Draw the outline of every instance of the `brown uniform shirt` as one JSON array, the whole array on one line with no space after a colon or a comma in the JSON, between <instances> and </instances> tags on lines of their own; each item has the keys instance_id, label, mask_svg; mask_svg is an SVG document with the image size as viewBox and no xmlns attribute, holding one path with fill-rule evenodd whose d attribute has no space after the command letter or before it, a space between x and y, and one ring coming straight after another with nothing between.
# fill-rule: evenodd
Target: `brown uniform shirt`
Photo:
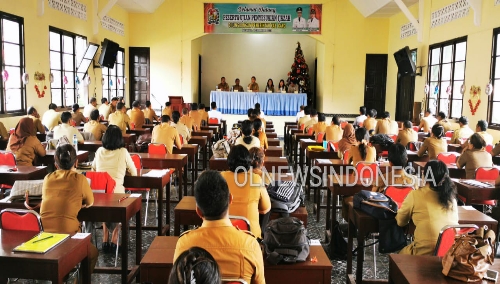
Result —
<instances>
[{"instance_id":1,"label":"brown uniform shirt","mask_svg":"<svg viewBox=\"0 0 500 284\"><path fill-rule=\"evenodd\" d=\"M229 86L227 82L225 83L219 83L217 86L217 88L221 90L222 91L229 91Z\"/></svg>"},{"instance_id":2,"label":"brown uniform shirt","mask_svg":"<svg viewBox=\"0 0 500 284\"><path fill-rule=\"evenodd\" d=\"M490 167L493 165L492 158L491 154L490 154L483 149L474 149L472 150L466 149L457 160L457 168L461 168L465 167L466 175L466 179L475 179L475 172L477 168L482 167Z\"/></svg>"},{"instance_id":3,"label":"brown uniform shirt","mask_svg":"<svg viewBox=\"0 0 500 284\"><path fill-rule=\"evenodd\" d=\"M435 124L438 124L442 126L443 126L445 134L448 131L450 131L452 127L450 122L446 119L443 119L439 121Z\"/></svg>"},{"instance_id":4,"label":"brown uniform shirt","mask_svg":"<svg viewBox=\"0 0 500 284\"><path fill-rule=\"evenodd\" d=\"M0 122L0 136L2 140L7 140L9 137L9 133L6 129L2 122Z\"/></svg>"},{"instance_id":5,"label":"brown uniform shirt","mask_svg":"<svg viewBox=\"0 0 500 284\"><path fill-rule=\"evenodd\" d=\"M201 126L202 120L202 113L199 111L190 111L189 117L190 116L193 120L193 125L199 130Z\"/></svg>"},{"instance_id":6,"label":"brown uniform shirt","mask_svg":"<svg viewBox=\"0 0 500 284\"><path fill-rule=\"evenodd\" d=\"M372 191L380 192L384 191L386 186L390 185L403 186L409 186L415 189L419 187L417 178L415 176L407 174L403 169L397 169L393 168L385 173L380 173L376 181L373 185Z\"/></svg>"},{"instance_id":7,"label":"brown uniform shirt","mask_svg":"<svg viewBox=\"0 0 500 284\"><path fill-rule=\"evenodd\" d=\"M372 117L368 118L363 122L363 127L369 131L370 130L374 130L376 128L377 124L377 120L374 118L370 118Z\"/></svg>"},{"instance_id":8,"label":"brown uniform shirt","mask_svg":"<svg viewBox=\"0 0 500 284\"><path fill-rule=\"evenodd\" d=\"M435 137L429 137L424 140L424 141L418 152L418 156L421 157L424 155L426 151L428 151L428 155L430 160L435 159L437 159L437 155L441 153L446 153L448 148L447 144L446 139L443 138L439 139Z\"/></svg>"},{"instance_id":9,"label":"brown uniform shirt","mask_svg":"<svg viewBox=\"0 0 500 284\"><path fill-rule=\"evenodd\" d=\"M93 134L93 135L96 140L101 141L102 139L103 134L106 132L107 128L104 124L99 123L98 121L92 120L84 124L84 132L88 132Z\"/></svg>"},{"instance_id":10,"label":"brown uniform shirt","mask_svg":"<svg viewBox=\"0 0 500 284\"><path fill-rule=\"evenodd\" d=\"M474 134L474 131L467 125L465 125L454 131L453 136L450 142L452 144L461 144L460 138L468 138Z\"/></svg>"},{"instance_id":11,"label":"brown uniform shirt","mask_svg":"<svg viewBox=\"0 0 500 284\"><path fill-rule=\"evenodd\" d=\"M181 117L179 121L180 122L187 126L188 129L191 133L192 129L193 131L194 119L188 115L185 115Z\"/></svg>"},{"instance_id":12,"label":"brown uniform shirt","mask_svg":"<svg viewBox=\"0 0 500 284\"><path fill-rule=\"evenodd\" d=\"M33 166L33 161L37 155L42 157L46 155L46 150L36 136L30 136L26 138L24 145L15 152L14 153L16 158L16 162L18 166ZM9 142L6 151L10 151L10 140Z\"/></svg>"},{"instance_id":13,"label":"brown uniform shirt","mask_svg":"<svg viewBox=\"0 0 500 284\"><path fill-rule=\"evenodd\" d=\"M258 83L251 83L249 84L248 85L248 89L253 92L259 92L259 87Z\"/></svg>"},{"instance_id":14,"label":"brown uniform shirt","mask_svg":"<svg viewBox=\"0 0 500 284\"><path fill-rule=\"evenodd\" d=\"M73 112L72 114L72 118L75 122L75 126L80 126L81 124L81 122L85 122L86 120L83 114L79 111L77 112Z\"/></svg>"},{"instance_id":15,"label":"brown uniform shirt","mask_svg":"<svg viewBox=\"0 0 500 284\"><path fill-rule=\"evenodd\" d=\"M259 137L261 147L265 150L269 148L268 143L267 136L265 132L259 131L259 135L258 139Z\"/></svg>"},{"instance_id":16,"label":"brown uniform shirt","mask_svg":"<svg viewBox=\"0 0 500 284\"><path fill-rule=\"evenodd\" d=\"M418 140L418 133L412 129L411 128L400 130L396 142L401 144L406 147L409 142L417 142Z\"/></svg>"},{"instance_id":17,"label":"brown uniform shirt","mask_svg":"<svg viewBox=\"0 0 500 284\"><path fill-rule=\"evenodd\" d=\"M168 115L172 120L172 111L171 107L165 107L162 111L162 116L164 115Z\"/></svg>"},{"instance_id":18,"label":"brown uniform shirt","mask_svg":"<svg viewBox=\"0 0 500 284\"><path fill-rule=\"evenodd\" d=\"M144 118L147 119L149 119L152 124L154 121L158 121L158 117L153 109L149 108L144 108L146 109L142 110L144 114Z\"/></svg>"},{"instance_id":19,"label":"brown uniform shirt","mask_svg":"<svg viewBox=\"0 0 500 284\"><path fill-rule=\"evenodd\" d=\"M33 120L35 131L41 133L41 134L45 134L45 128L42 123L40 119L36 117L29 115L26 116L30 118Z\"/></svg>"},{"instance_id":20,"label":"brown uniform shirt","mask_svg":"<svg viewBox=\"0 0 500 284\"><path fill-rule=\"evenodd\" d=\"M366 155L365 159L362 159L360 150L359 149L358 145L352 145L349 151L349 160L352 161L352 165L356 166L355 165L359 162L376 162L376 151L375 147L371 146L366 146Z\"/></svg>"},{"instance_id":21,"label":"brown uniform shirt","mask_svg":"<svg viewBox=\"0 0 500 284\"><path fill-rule=\"evenodd\" d=\"M313 131L316 135L317 138L317 134L321 133L325 133L327 126L325 122L323 120L322 122L318 122L312 126Z\"/></svg>"},{"instance_id":22,"label":"brown uniform shirt","mask_svg":"<svg viewBox=\"0 0 500 284\"><path fill-rule=\"evenodd\" d=\"M125 113L122 113L121 110L117 110L117 111L109 115L108 121L109 125L115 125L119 127L122 131L122 134L126 134L127 127L129 126L130 120L129 116Z\"/></svg>"},{"instance_id":23,"label":"brown uniform shirt","mask_svg":"<svg viewBox=\"0 0 500 284\"><path fill-rule=\"evenodd\" d=\"M375 129L375 133L378 134L398 134L399 128L398 130L398 125L396 121L392 121L391 119L386 118L378 121Z\"/></svg>"},{"instance_id":24,"label":"brown uniform shirt","mask_svg":"<svg viewBox=\"0 0 500 284\"><path fill-rule=\"evenodd\" d=\"M130 122L132 122L135 124L135 128L138 129L142 129L143 125L145 122L145 116L143 112L138 108L133 108L130 113L131 113L130 118Z\"/></svg>"},{"instance_id":25,"label":"brown uniform shirt","mask_svg":"<svg viewBox=\"0 0 500 284\"><path fill-rule=\"evenodd\" d=\"M152 133L152 138L151 143L160 143L165 144L168 153L172 155L174 143L178 148L182 148L182 145L180 141L179 135L176 129L167 123L162 123L154 127Z\"/></svg>"},{"instance_id":26,"label":"brown uniform shirt","mask_svg":"<svg viewBox=\"0 0 500 284\"><path fill-rule=\"evenodd\" d=\"M326 127L325 132L326 140L329 141L338 141L342 139L343 134L343 130L340 125L331 125Z\"/></svg>"}]
</instances>

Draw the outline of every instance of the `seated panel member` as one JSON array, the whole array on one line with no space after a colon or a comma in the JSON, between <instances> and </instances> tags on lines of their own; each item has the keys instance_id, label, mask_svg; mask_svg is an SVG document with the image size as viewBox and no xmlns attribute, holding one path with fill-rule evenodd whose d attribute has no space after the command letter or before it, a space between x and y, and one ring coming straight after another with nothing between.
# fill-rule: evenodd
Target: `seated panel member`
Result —
<instances>
[{"instance_id":1,"label":"seated panel member","mask_svg":"<svg viewBox=\"0 0 500 284\"><path fill-rule=\"evenodd\" d=\"M174 254L174 262L185 251L194 246L198 246L208 251L218 263L221 274L228 278L244 279L247 283L258 284L265 284L263 257L259 243L253 236L234 227L229 219L229 206L233 201L233 197L230 193L228 185L220 173L216 171L209 170L202 173L195 184L194 191L196 203L196 212L203 220L201 227L186 232L179 237Z\"/></svg>"},{"instance_id":2,"label":"seated panel member","mask_svg":"<svg viewBox=\"0 0 500 284\"><path fill-rule=\"evenodd\" d=\"M287 93L287 88L284 80L282 78L279 82L279 84L277 88L276 87L276 92L282 93L283 92Z\"/></svg>"},{"instance_id":3,"label":"seated panel member","mask_svg":"<svg viewBox=\"0 0 500 284\"><path fill-rule=\"evenodd\" d=\"M273 81L271 78L269 78L266 85L265 92L269 92L274 93L275 91L275 89Z\"/></svg>"},{"instance_id":4,"label":"seated panel member","mask_svg":"<svg viewBox=\"0 0 500 284\"><path fill-rule=\"evenodd\" d=\"M178 132L175 128L170 125L170 117L165 115L161 117L162 123L154 127L152 132L152 136L151 143L160 143L165 144L168 153L171 154L173 153L173 148L174 144L179 149L183 148L181 143Z\"/></svg>"},{"instance_id":5,"label":"seated panel member","mask_svg":"<svg viewBox=\"0 0 500 284\"><path fill-rule=\"evenodd\" d=\"M462 144L461 138L462 139L468 139L474 132L468 125L468 118L464 116L459 117L459 122L460 128L454 131L453 136L450 142L450 143L455 144Z\"/></svg>"},{"instance_id":6,"label":"seated panel member","mask_svg":"<svg viewBox=\"0 0 500 284\"><path fill-rule=\"evenodd\" d=\"M61 114L61 118L62 124L55 127L54 128L53 135L53 139L58 139L64 136L66 136L71 143L73 142L73 136L76 135L78 143L83 143L84 139L82 135L79 130L70 125L71 120L72 116L70 112L64 112Z\"/></svg>"},{"instance_id":7,"label":"seated panel member","mask_svg":"<svg viewBox=\"0 0 500 284\"><path fill-rule=\"evenodd\" d=\"M98 141L101 141L103 135L106 131L108 127L104 125L99 122L100 118L100 112L97 110L93 110L90 115L90 119L89 122L85 123L84 128L84 132L88 132L93 134L94 138Z\"/></svg>"},{"instance_id":8,"label":"seated panel member","mask_svg":"<svg viewBox=\"0 0 500 284\"><path fill-rule=\"evenodd\" d=\"M294 93L299 91L298 84L297 86L296 81L292 80L291 79L289 86L287 88L287 92L290 93Z\"/></svg>"},{"instance_id":9,"label":"seated panel member","mask_svg":"<svg viewBox=\"0 0 500 284\"><path fill-rule=\"evenodd\" d=\"M407 146L409 142L417 142L418 140L418 134L417 132L413 130L411 121L407 120L408 121L405 121L403 125L403 129L399 132L397 139L395 142L401 144L406 147Z\"/></svg>"},{"instance_id":10,"label":"seated panel member","mask_svg":"<svg viewBox=\"0 0 500 284\"><path fill-rule=\"evenodd\" d=\"M235 80L235 85L232 86L233 93L234 92L244 92L244 88L240 85L240 80L241 79L237 78Z\"/></svg>"},{"instance_id":11,"label":"seated panel member","mask_svg":"<svg viewBox=\"0 0 500 284\"><path fill-rule=\"evenodd\" d=\"M222 91L229 91L230 89L228 83L226 83L225 77L221 77L221 84L220 82L217 86L217 89L220 89Z\"/></svg>"},{"instance_id":12,"label":"seated panel member","mask_svg":"<svg viewBox=\"0 0 500 284\"><path fill-rule=\"evenodd\" d=\"M259 86L257 82L256 84L256 78L257 77L253 76L251 78L251 83L248 84L248 90L252 92L259 92Z\"/></svg>"},{"instance_id":13,"label":"seated panel member","mask_svg":"<svg viewBox=\"0 0 500 284\"><path fill-rule=\"evenodd\" d=\"M35 129L35 132L39 132L41 134L45 134L45 128L42 123L40 117L40 116L37 111L32 105L28 110L27 115L27 117L31 118L33 121ZM7 136L6 139L8 138Z\"/></svg>"},{"instance_id":14,"label":"seated panel member","mask_svg":"<svg viewBox=\"0 0 500 284\"><path fill-rule=\"evenodd\" d=\"M444 129L440 124L435 124L431 130L431 137L426 138L423 143L418 152L418 156L421 157L427 152L430 160L437 159L438 154L447 152L448 147L446 139L444 137Z\"/></svg>"}]
</instances>

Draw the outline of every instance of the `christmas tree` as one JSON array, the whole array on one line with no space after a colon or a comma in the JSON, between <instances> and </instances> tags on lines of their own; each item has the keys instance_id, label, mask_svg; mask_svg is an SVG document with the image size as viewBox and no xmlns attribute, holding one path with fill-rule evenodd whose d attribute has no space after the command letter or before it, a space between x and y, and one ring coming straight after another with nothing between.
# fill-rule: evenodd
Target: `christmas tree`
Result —
<instances>
[{"instance_id":1,"label":"christmas tree","mask_svg":"<svg viewBox=\"0 0 500 284\"><path fill-rule=\"evenodd\" d=\"M304 57L301 47L300 42L297 42L297 48L295 49L295 53L294 62L291 67L291 71L288 74L287 84L289 85L292 82L298 85L299 93L307 93L309 98L310 91L309 86L310 88L310 83L308 66Z\"/></svg>"}]
</instances>

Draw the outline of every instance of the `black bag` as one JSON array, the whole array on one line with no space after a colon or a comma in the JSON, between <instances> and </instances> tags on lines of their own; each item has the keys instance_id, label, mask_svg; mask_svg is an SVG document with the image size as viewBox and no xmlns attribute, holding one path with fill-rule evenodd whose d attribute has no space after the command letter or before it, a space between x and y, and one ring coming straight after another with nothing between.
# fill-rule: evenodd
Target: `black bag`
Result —
<instances>
[{"instance_id":1,"label":"black bag","mask_svg":"<svg viewBox=\"0 0 500 284\"><path fill-rule=\"evenodd\" d=\"M293 182L280 182L276 181L269 184L267 188L267 191L270 197L271 205L271 211L273 212L280 213L284 217L288 217L288 214L296 211L298 207L302 204L305 197L303 187L301 184ZM277 193L282 186L290 186L293 190L290 195L285 198L281 198Z\"/></svg>"},{"instance_id":2,"label":"black bag","mask_svg":"<svg viewBox=\"0 0 500 284\"><path fill-rule=\"evenodd\" d=\"M406 233L403 228L398 226L395 219L388 220L379 220L379 246L378 251L381 253L386 253L397 252L403 248L407 245L406 238Z\"/></svg>"},{"instance_id":3,"label":"black bag","mask_svg":"<svg viewBox=\"0 0 500 284\"><path fill-rule=\"evenodd\" d=\"M376 134L370 137L370 143L373 144L377 144L382 146L383 147L388 147L395 143L392 138L385 134Z\"/></svg>"},{"instance_id":4,"label":"black bag","mask_svg":"<svg viewBox=\"0 0 500 284\"><path fill-rule=\"evenodd\" d=\"M348 245L344 237L338 221L336 221L332 229L332 233L331 240L329 246L330 253L329 251L330 260L331 259L347 260L347 251ZM333 253L332 251L333 248Z\"/></svg>"},{"instance_id":5,"label":"black bag","mask_svg":"<svg viewBox=\"0 0 500 284\"><path fill-rule=\"evenodd\" d=\"M307 237L307 231L304 226L302 221L294 217L284 217L270 221L267 225L264 234L264 238L263 242L268 261L272 264L277 264L280 262L290 263L301 262L305 262L309 254L309 240Z\"/></svg>"}]
</instances>

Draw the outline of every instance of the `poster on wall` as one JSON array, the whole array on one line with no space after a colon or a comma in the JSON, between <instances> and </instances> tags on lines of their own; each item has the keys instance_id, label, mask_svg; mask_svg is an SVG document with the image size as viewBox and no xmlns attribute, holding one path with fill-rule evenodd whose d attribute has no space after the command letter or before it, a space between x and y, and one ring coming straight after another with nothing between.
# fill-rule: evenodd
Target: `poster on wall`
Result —
<instances>
[{"instance_id":1,"label":"poster on wall","mask_svg":"<svg viewBox=\"0 0 500 284\"><path fill-rule=\"evenodd\" d=\"M242 34L246 33L253 34L321 34L322 4L235 4L213 3L204 3L204 29L205 33L214 34Z\"/></svg>"}]
</instances>

